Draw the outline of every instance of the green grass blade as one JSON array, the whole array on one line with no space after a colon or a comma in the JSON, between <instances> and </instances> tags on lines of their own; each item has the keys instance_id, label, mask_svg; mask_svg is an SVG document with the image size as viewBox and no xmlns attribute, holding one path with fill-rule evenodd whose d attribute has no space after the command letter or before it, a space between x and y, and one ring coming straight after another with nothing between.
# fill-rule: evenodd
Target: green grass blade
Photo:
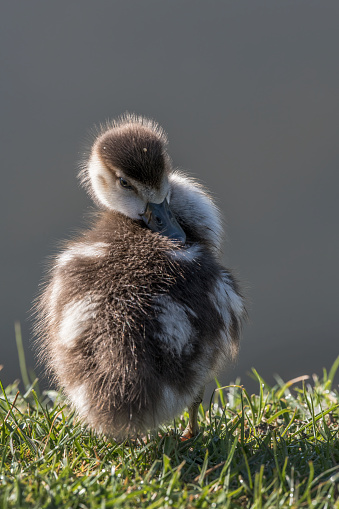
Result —
<instances>
[{"instance_id":1,"label":"green grass blade","mask_svg":"<svg viewBox=\"0 0 339 509\"><path fill-rule=\"evenodd\" d=\"M18 322L15 322L15 335L16 341L19 360L20 369L23 383L26 391L30 387L31 383L28 374L24 349L23 345L21 327L20 322L16 321Z\"/></svg>"}]
</instances>

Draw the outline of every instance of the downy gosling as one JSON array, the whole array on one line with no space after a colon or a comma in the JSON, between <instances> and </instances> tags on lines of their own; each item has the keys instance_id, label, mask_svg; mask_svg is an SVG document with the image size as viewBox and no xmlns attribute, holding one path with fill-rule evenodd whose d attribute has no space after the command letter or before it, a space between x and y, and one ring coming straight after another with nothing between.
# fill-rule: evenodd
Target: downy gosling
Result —
<instances>
[{"instance_id":1,"label":"downy gosling","mask_svg":"<svg viewBox=\"0 0 339 509\"><path fill-rule=\"evenodd\" d=\"M125 115L101 130L94 142L90 155L80 174L82 183L100 209L91 227L66 244L62 252L54 259L43 291L38 303L38 330L40 354L55 382L60 386L82 420L96 431L118 439L144 432L170 421L188 407L190 420L182 437L189 438L198 433L197 416L205 385L222 369L237 357L242 319L245 314L244 303L235 278L220 262L223 231L219 211L206 190L194 180L173 168L166 149L168 139L162 128L152 120L134 115Z\"/></svg>"}]
</instances>

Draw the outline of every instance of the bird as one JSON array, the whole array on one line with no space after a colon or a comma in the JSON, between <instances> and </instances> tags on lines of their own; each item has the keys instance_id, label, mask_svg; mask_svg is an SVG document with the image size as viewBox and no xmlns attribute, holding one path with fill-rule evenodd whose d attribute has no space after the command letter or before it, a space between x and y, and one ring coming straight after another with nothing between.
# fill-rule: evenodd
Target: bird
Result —
<instances>
[{"instance_id":1,"label":"bird","mask_svg":"<svg viewBox=\"0 0 339 509\"><path fill-rule=\"evenodd\" d=\"M38 355L51 379L59 386L83 423L98 433L122 440L148 431L170 422L188 408L188 424L182 435L183 440L199 434L198 411L206 384L237 358L243 320L246 314L244 299L236 277L221 264L223 232L221 215L209 192L195 179L174 167L168 152L167 134L157 122L143 116L127 113L98 128L92 145L79 173L81 182L97 206L97 211L89 226L63 245L62 249L52 260L36 305L36 327Z\"/></svg>"}]
</instances>

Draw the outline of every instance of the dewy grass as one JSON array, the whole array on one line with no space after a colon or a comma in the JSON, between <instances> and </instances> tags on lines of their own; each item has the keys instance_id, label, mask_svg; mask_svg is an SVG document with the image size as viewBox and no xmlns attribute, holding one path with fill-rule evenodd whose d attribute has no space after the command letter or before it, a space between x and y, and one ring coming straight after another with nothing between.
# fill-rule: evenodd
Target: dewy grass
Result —
<instances>
[{"instance_id":1,"label":"dewy grass","mask_svg":"<svg viewBox=\"0 0 339 509\"><path fill-rule=\"evenodd\" d=\"M164 427L153 433L120 443L108 438L95 435L71 413L60 395L50 391L38 398L33 385L25 386L25 393L19 392L17 383L0 390L0 508L7 508L134 508L138 507L151 508L179 507L222 508L339 508L339 439L338 434L339 412L339 395L332 381L339 364L339 358L328 373L325 369L321 380L314 376L311 384L306 376L286 383L280 382L274 387L269 387L254 369L254 375L258 381L258 394L250 395L240 386L218 387L207 410L200 406L199 417L201 433L195 438L184 442L180 441L180 432L187 423L188 415L184 414L169 427Z\"/></svg>"}]
</instances>

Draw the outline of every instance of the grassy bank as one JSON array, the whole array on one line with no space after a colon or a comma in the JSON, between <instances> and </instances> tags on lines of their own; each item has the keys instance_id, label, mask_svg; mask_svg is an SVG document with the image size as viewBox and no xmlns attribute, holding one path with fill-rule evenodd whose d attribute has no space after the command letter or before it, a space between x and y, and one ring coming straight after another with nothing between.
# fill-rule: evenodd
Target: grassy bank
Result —
<instances>
[{"instance_id":1,"label":"grassy bank","mask_svg":"<svg viewBox=\"0 0 339 509\"><path fill-rule=\"evenodd\" d=\"M161 429L156 434L120 444L96 435L81 425L56 394L51 393L38 397L33 387L27 387L26 393L19 392L16 383L0 393L0 508L65 508L146 507L150 509L163 507L240 508L250 507L261 508L290 507L339 508L339 439L338 434L339 412L339 395L332 383L334 373L339 363L339 358L328 374L325 370L321 378L304 378L269 388L254 370L258 383L258 394L250 396L241 387L230 387L216 391L208 409L200 408L201 433L194 439L184 442L180 441L180 432L187 422L187 413L175 422L175 426Z\"/></svg>"}]
</instances>

